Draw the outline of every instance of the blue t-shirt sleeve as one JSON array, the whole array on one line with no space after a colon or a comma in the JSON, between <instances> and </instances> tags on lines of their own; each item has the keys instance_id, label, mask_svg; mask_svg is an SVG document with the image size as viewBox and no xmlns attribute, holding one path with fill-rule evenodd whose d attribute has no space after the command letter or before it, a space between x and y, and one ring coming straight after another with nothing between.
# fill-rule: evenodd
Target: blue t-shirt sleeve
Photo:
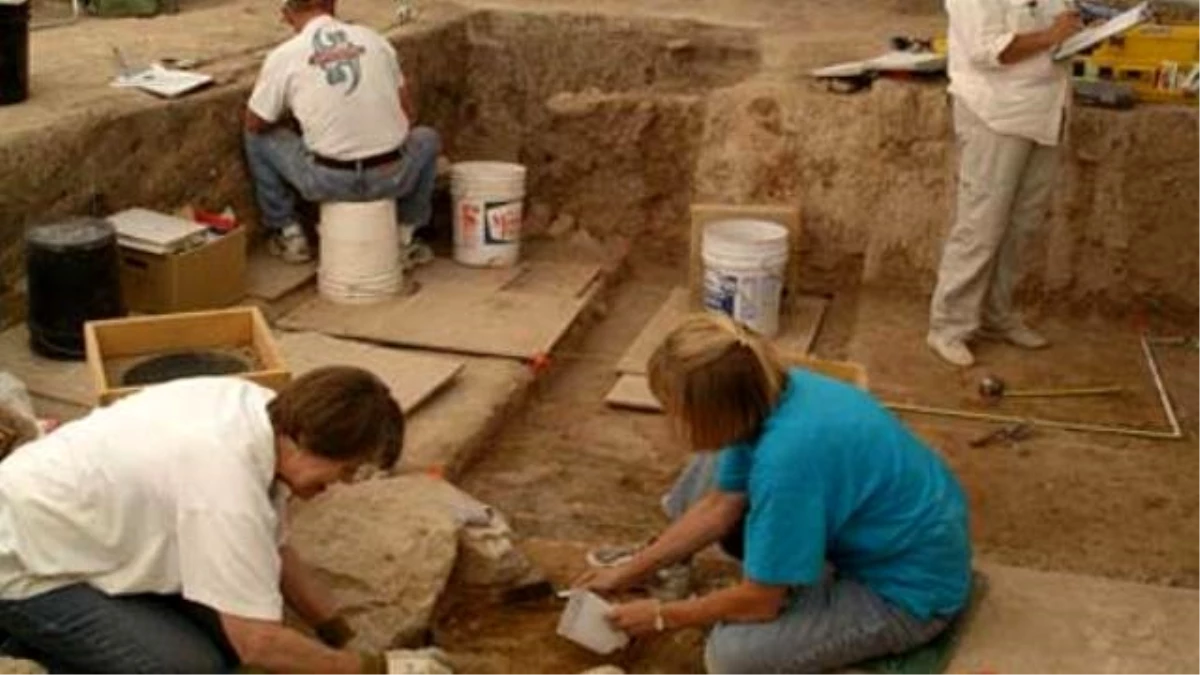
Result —
<instances>
[{"instance_id":1,"label":"blue t-shirt sleeve","mask_svg":"<svg viewBox=\"0 0 1200 675\"><path fill-rule=\"evenodd\" d=\"M821 480L802 481L806 489L798 490L788 488L797 484L793 475L786 481L777 480L770 467L764 466L757 469L750 483L743 566L745 576L750 580L765 585L808 585L817 583L823 574L826 561L826 506ZM790 472L798 467L786 467Z\"/></svg>"},{"instance_id":2,"label":"blue t-shirt sleeve","mask_svg":"<svg viewBox=\"0 0 1200 675\"><path fill-rule=\"evenodd\" d=\"M752 464L752 446L745 444L740 444L727 447L718 454L715 476L715 483L718 490L725 492L745 493L747 491L750 472Z\"/></svg>"}]
</instances>

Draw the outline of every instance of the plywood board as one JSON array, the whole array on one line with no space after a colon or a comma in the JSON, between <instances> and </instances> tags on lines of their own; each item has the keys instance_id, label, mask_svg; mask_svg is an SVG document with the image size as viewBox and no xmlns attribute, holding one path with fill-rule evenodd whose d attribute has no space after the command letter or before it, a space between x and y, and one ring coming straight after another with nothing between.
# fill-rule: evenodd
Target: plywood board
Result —
<instances>
[{"instance_id":1,"label":"plywood board","mask_svg":"<svg viewBox=\"0 0 1200 675\"><path fill-rule=\"evenodd\" d=\"M645 374L649 358L670 332L688 314L688 291L684 288L674 288L666 300L637 337L618 363L617 368L618 373Z\"/></svg>"},{"instance_id":2,"label":"plywood board","mask_svg":"<svg viewBox=\"0 0 1200 675\"><path fill-rule=\"evenodd\" d=\"M371 305L340 305L318 297L283 316L278 323L284 328L316 331L331 335L361 338L385 343L469 354L527 359L536 354L550 351L567 331L594 292L599 266L564 263L533 263L507 271L475 270L442 261L417 271L418 292Z\"/></svg>"},{"instance_id":3,"label":"plywood board","mask_svg":"<svg viewBox=\"0 0 1200 675\"><path fill-rule=\"evenodd\" d=\"M465 365L462 360L421 351L390 348L336 338L310 332L276 333L276 341L293 375L298 376L315 368L331 365L348 365L360 367L377 375L386 383L406 414L410 413L452 381Z\"/></svg>"},{"instance_id":4,"label":"plywood board","mask_svg":"<svg viewBox=\"0 0 1200 675\"><path fill-rule=\"evenodd\" d=\"M624 408L648 412L661 412L663 408L651 392L646 375L637 374L621 374L615 384L605 398L605 403L611 407Z\"/></svg>"},{"instance_id":5,"label":"plywood board","mask_svg":"<svg viewBox=\"0 0 1200 675\"><path fill-rule=\"evenodd\" d=\"M714 221L740 218L766 220L781 224L788 229L790 254L784 285L785 297L795 297L799 291L793 282L798 264L802 231L799 205L742 205L720 204L692 204L691 209L691 230L688 281L692 308L702 309L703 280L702 237L704 226Z\"/></svg>"},{"instance_id":6,"label":"plywood board","mask_svg":"<svg viewBox=\"0 0 1200 675\"><path fill-rule=\"evenodd\" d=\"M617 364L617 372L625 374L646 374L648 359L671 330L689 313L687 289L677 288L672 291L668 298L647 324ZM791 303L789 310L781 320L781 333L771 341L781 349L792 353L807 354L811 351L829 302L827 298L802 294Z\"/></svg>"},{"instance_id":7,"label":"plywood board","mask_svg":"<svg viewBox=\"0 0 1200 675\"><path fill-rule=\"evenodd\" d=\"M823 296L807 295L798 295L793 298L781 320L781 332L773 341L779 349L792 353L806 355L812 352L829 304L829 299Z\"/></svg>"},{"instance_id":8,"label":"plywood board","mask_svg":"<svg viewBox=\"0 0 1200 675\"><path fill-rule=\"evenodd\" d=\"M316 276L317 266L315 262L300 264L287 263L259 248L250 255L247 266L247 294L252 297L270 301L277 300L293 290L307 283Z\"/></svg>"},{"instance_id":9,"label":"plywood board","mask_svg":"<svg viewBox=\"0 0 1200 675\"><path fill-rule=\"evenodd\" d=\"M646 376L642 374L621 374L605 398L605 403L611 407L624 408L648 412L661 412L662 408L657 399L652 393ZM851 362L826 360L798 354L783 354L783 360L790 365L805 368L824 375L847 382L865 390L870 388L866 371L861 365Z\"/></svg>"},{"instance_id":10,"label":"plywood board","mask_svg":"<svg viewBox=\"0 0 1200 675\"><path fill-rule=\"evenodd\" d=\"M44 358L32 352L29 346L29 331L24 323L0 333L0 369L7 371L22 381L31 393L42 398L91 408L95 401L95 393L90 373L85 361L63 361Z\"/></svg>"}]
</instances>

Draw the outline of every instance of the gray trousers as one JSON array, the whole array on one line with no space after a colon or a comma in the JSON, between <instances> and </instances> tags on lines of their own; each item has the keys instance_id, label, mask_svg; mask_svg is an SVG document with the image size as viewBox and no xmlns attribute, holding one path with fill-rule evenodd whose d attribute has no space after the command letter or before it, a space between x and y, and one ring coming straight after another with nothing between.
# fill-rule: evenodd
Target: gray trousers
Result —
<instances>
[{"instance_id":1,"label":"gray trousers","mask_svg":"<svg viewBox=\"0 0 1200 675\"><path fill-rule=\"evenodd\" d=\"M954 122L959 154L956 218L943 250L931 306L930 333L948 340L965 340L980 328L1003 331L1021 321L1012 309L1012 295L1018 272L1020 252L1029 234L1043 222L1056 177L1059 147L1040 145L1026 138L996 133L955 98Z\"/></svg>"},{"instance_id":2,"label":"gray trousers","mask_svg":"<svg viewBox=\"0 0 1200 675\"><path fill-rule=\"evenodd\" d=\"M711 673L797 673L822 672L878 657L904 652L928 642L944 630L949 622L943 618L921 621L889 603L862 583L839 577L835 570L829 569L820 584L796 587L791 590L786 608L774 621L759 623L718 623L708 637L705 654L706 669ZM712 488L715 453L696 454L663 502L664 508L672 519L678 518ZM722 546L728 551L733 547L727 543Z\"/></svg>"}]
</instances>

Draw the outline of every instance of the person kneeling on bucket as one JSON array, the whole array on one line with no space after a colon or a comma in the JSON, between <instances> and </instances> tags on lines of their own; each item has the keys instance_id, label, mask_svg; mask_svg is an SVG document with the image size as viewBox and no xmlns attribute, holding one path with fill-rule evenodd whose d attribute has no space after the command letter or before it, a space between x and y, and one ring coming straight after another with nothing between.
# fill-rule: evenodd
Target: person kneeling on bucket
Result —
<instances>
[{"instance_id":1,"label":"person kneeling on bucket","mask_svg":"<svg viewBox=\"0 0 1200 675\"><path fill-rule=\"evenodd\" d=\"M286 541L284 505L288 496L311 499L332 483L348 480L367 461L390 468L401 454L404 415L383 381L365 370L341 366L316 369L294 380L278 393L237 377L203 377L179 380L147 388L23 446L0 463L0 652L41 662L54 672L228 672L242 664L279 672L385 672L386 656L342 649L354 633L337 614L332 598ZM315 629L320 642L282 625L284 601Z\"/></svg>"},{"instance_id":2,"label":"person kneeling on bucket","mask_svg":"<svg viewBox=\"0 0 1200 675\"><path fill-rule=\"evenodd\" d=\"M663 503L674 523L626 563L586 574L576 584L602 593L626 589L715 542L742 563L743 579L737 585L696 598L666 603L646 599L615 605L608 620L633 636L682 627L715 625L707 641L705 660L710 673L818 672L912 649L936 637L966 604L971 580L971 555L966 502L959 484L944 462L868 394L854 387L802 369L786 369L765 341L723 316L696 315L675 329L650 359L650 387L697 454Z\"/></svg>"}]
</instances>

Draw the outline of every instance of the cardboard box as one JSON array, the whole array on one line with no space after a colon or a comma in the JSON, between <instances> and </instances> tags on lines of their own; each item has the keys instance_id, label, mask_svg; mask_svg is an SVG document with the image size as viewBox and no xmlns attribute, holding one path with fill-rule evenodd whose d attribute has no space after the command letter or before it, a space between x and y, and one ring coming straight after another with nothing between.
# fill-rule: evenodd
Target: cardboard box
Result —
<instances>
[{"instance_id":1,"label":"cardboard box","mask_svg":"<svg viewBox=\"0 0 1200 675\"><path fill-rule=\"evenodd\" d=\"M255 363L250 371L237 375L277 390L290 382L291 376L282 358L266 321L258 307L236 307L230 309L92 321L86 323L84 329L87 365L92 375L98 405L104 405L140 390L139 386L121 386L119 372L150 357L195 350L232 350L247 353Z\"/></svg>"},{"instance_id":2,"label":"cardboard box","mask_svg":"<svg viewBox=\"0 0 1200 675\"><path fill-rule=\"evenodd\" d=\"M240 227L203 245L177 254L159 255L124 247L120 247L120 272L123 297L127 308L132 311L151 313L164 313L205 309L228 306L240 300L245 293L246 249L246 227Z\"/></svg>"}]
</instances>

